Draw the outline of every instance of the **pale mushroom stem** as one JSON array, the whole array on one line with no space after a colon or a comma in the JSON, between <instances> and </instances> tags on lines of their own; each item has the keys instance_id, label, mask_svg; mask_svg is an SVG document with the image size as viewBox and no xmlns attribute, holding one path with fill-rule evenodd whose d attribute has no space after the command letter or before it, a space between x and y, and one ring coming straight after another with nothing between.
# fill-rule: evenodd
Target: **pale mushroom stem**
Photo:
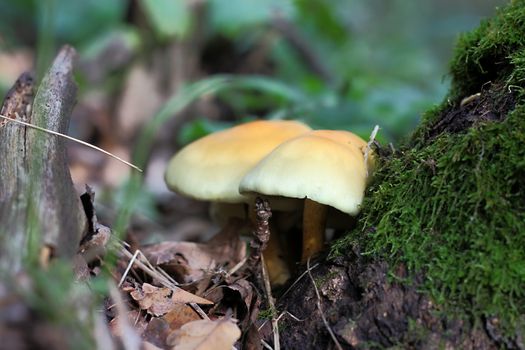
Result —
<instances>
[{"instance_id":1,"label":"pale mushroom stem","mask_svg":"<svg viewBox=\"0 0 525 350\"><path fill-rule=\"evenodd\" d=\"M327 206L305 198L303 214L303 237L302 256L301 260L304 264L308 259L308 258L320 252L323 248L324 242L324 238L327 216Z\"/></svg>"}]
</instances>

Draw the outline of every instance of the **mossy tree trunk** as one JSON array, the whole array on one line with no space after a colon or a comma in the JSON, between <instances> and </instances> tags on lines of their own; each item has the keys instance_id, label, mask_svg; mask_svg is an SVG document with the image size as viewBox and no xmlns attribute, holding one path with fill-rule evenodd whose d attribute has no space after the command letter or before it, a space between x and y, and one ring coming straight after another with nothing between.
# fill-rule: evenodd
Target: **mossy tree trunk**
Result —
<instances>
[{"instance_id":1,"label":"mossy tree trunk","mask_svg":"<svg viewBox=\"0 0 525 350\"><path fill-rule=\"evenodd\" d=\"M0 129L0 271L13 273L20 270L24 261L36 260L44 247L51 254L68 258L72 257L76 252L80 238L87 228L87 221L83 212L79 198L74 188L66 159L65 139L7 121L1 121ZM13 119L18 119L56 132L67 133L71 112L75 102L76 86L72 79L75 50L65 46L58 54L49 70L42 80L33 100L34 83L29 74L24 74L11 90L5 100L1 111L3 115Z\"/></svg>"}]
</instances>

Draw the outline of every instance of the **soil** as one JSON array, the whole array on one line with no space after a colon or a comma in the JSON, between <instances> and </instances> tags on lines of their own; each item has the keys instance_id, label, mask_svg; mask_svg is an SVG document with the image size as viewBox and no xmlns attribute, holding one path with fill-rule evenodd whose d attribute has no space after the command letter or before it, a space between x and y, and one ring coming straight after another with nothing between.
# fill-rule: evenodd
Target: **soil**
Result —
<instances>
[{"instance_id":1,"label":"soil","mask_svg":"<svg viewBox=\"0 0 525 350\"><path fill-rule=\"evenodd\" d=\"M433 139L444 132L455 133L459 133L481 122L496 121L500 121L504 120L508 113L514 109L516 102L516 97L512 89L506 88L501 84L486 84L478 94L466 97L459 103L459 106L450 106L442 113L442 117L437 120L427 131L427 139Z\"/></svg>"},{"instance_id":2,"label":"soil","mask_svg":"<svg viewBox=\"0 0 525 350\"><path fill-rule=\"evenodd\" d=\"M425 294L418 292L420 278L416 278L409 283L400 282L406 279L406 272L402 266L398 268L394 276L390 276L388 266L385 262L379 261L368 263L361 259L339 258L333 261L326 261L312 271L313 278L319 290L323 312L343 348L352 349L363 349L386 348L400 346L404 349L439 349L443 348L482 349L497 349L498 345L489 336L485 331L473 328L462 320L448 320ZM334 344L322 320L317 305L317 299L311 279L306 275L293 287L292 291L279 300L278 310L285 311L304 321L300 322L286 316L280 324L280 331L281 346L286 349L325 349L334 348Z\"/></svg>"}]
</instances>

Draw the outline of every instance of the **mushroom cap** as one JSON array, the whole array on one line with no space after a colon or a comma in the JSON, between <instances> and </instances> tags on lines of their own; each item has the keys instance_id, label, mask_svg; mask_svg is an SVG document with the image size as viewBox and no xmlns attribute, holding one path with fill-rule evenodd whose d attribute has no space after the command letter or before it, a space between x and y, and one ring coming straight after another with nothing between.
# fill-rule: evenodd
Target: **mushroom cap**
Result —
<instances>
[{"instance_id":1,"label":"mushroom cap","mask_svg":"<svg viewBox=\"0 0 525 350\"><path fill-rule=\"evenodd\" d=\"M356 135L351 132L342 130L315 130L308 133L312 135L324 137L345 145L352 145L356 147L360 150L364 152L364 148L367 146L367 142L360 137Z\"/></svg>"},{"instance_id":2,"label":"mushroom cap","mask_svg":"<svg viewBox=\"0 0 525 350\"><path fill-rule=\"evenodd\" d=\"M352 215L356 214L363 199L367 176L363 153L353 140L358 136L342 131L314 131L285 142L276 148L256 165L240 182L240 193L258 193L266 195L290 197L295 198L308 198L316 202L331 206L341 211ZM328 138L327 135L336 135Z\"/></svg>"},{"instance_id":3,"label":"mushroom cap","mask_svg":"<svg viewBox=\"0 0 525 350\"><path fill-rule=\"evenodd\" d=\"M352 145L358 148L364 155L366 150L368 146L368 143L360 137L348 131L342 130L314 130L309 133L313 135L325 137L345 145ZM376 166L376 158L374 152L370 149L367 161L368 172L372 174ZM370 176L367 177L370 179Z\"/></svg>"},{"instance_id":4,"label":"mushroom cap","mask_svg":"<svg viewBox=\"0 0 525 350\"><path fill-rule=\"evenodd\" d=\"M307 125L296 121L255 121L239 125L230 129L214 133L200 139L186 146L170 160L165 175L165 181L170 189L183 195L202 200L219 201L233 203L247 201L247 197L240 194L238 189L240 181L244 175L264 157L281 143L311 130Z\"/></svg>"}]
</instances>

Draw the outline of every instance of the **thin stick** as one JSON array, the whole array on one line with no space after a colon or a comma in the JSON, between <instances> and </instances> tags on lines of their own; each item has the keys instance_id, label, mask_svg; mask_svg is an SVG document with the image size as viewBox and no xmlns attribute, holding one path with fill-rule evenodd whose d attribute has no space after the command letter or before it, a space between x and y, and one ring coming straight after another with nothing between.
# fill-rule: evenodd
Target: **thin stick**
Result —
<instances>
[{"instance_id":1,"label":"thin stick","mask_svg":"<svg viewBox=\"0 0 525 350\"><path fill-rule=\"evenodd\" d=\"M125 279L133 265L133 264L137 257L140 253L140 250L137 250L133 255L129 262L127 267L119 282L117 286L118 287L120 288Z\"/></svg>"},{"instance_id":2,"label":"thin stick","mask_svg":"<svg viewBox=\"0 0 525 350\"><path fill-rule=\"evenodd\" d=\"M230 270L225 274L228 276L228 277L232 275L236 272L247 262L248 258L249 257L245 257Z\"/></svg>"},{"instance_id":3,"label":"thin stick","mask_svg":"<svg viewBox=\"0 0 525 350\"><path fill-rule=\"evenodd\" d=\"M210 318L208 316L202 309L198 304L194 303L189 303L190 307L192 307L192 308L202 319L206 320L210 320Z\"/></svg>"},{"instance_id":4,"label":"thin stick","mask_svg":"<svg viewBox=\"0 0 525 350\"><path fill-rule=\"evenodd\" d=\"M164 278L165 277L161 275L157 272L156 271L152 270L146 265L138 259L134 261L134 265L136 265L139 267L147 274L151 277L156 278L164 285L168 287L171 287L171 283ZM131 253L124 249L120 250L124 255L130 259L133 259L133 255Z\"/></svg>"},{"instance_id":5,"label":"thin stick","mask_svg":"<svg viewBox=\"0 0 525 350\"><path fill-rule=\"evenodd\" d=\"M169 288L175 290L180 287L178 287L176 281L175 283L171 281L153 267L148 267L147 265L151 265L142 252L138 250L132 255L128 250L123 247L119 251L127 257L131 259L132 262L138 266L145 272L152 277L157 279L160 283ZM197 312L201 318L208 320L210 319L204 312L198 304L194 303L188 303L193 310ZM140 260L144 259L145 263ZM138 259L135 258L138 257Z\"/></svg>"},{"instance_id":6,"label":"thin stick","mask_svg":"<svg viewBox=\"0 0 525 350\"><path fill-rule=\"evenodd\" d=\"M300 319L294 315L287 311L284 311L278 316L277 321L279 321L282 317L287 316L291 317L294 320L298 322L303 322L307 319Z\"/></svg>"},{"instance_id":7,"label":"thin stick","mask_svg":"<svg viewBox=\"0 0 525 350\"><path fill-rule=\"evenodd\" d=\"M143 172L143 170L136 166L109 152L102 149L96 146L90 144L86 142L72 137L61 133L50 130L28 123L22 121L17 119L13 119L2 115L0 115L0 119L1 118L5 120L23 125L31 128L51 134L57 136L65 138L72 141L76 142L105 154L131 167L140 172ZM17 114L19 113L15 113L16 117L19 118L21 117Z\"/></svg>"},{"instance_id":8,"label":"thin stick","mask_svg":"<svg viewBox=\"0 0 525 350\"><path fill-rule=\"evenodd\" d=\"M335 335L331 329L325 317L324 313L322 309L321 300L320 294L317 287L312 275L310 271L310 258L308 258L307 263L307 268L308 274L312 282L317 298L317 307L319 311L324 324L329 333L333 340L337 348L337 349L341 350L343 349L337 339Z\"/></svg>"},{"instance_id":9,"label":"thin stick","mask_svg":"<svg viewBox=\"0 0 525 350\"><path fill-rule=\"evenodd\" d=\"M368 164L369 152L370 154L371 147L374 141L379 130L379 125L376 125L373 130L370 136L369 142L367 144L366 148L364 152L364 159L366 171L366 175L368 176L369 171Z\"/></svg>"},{"instance_id":10,"label":"thin stick","mask_svg":"<svg viewBox=\"0 0 525 350\"><path fill-rule=\"evenodd\" d=\"M271 292L271 288L268 274L265 263L263 254L261 254L260 259L264 284L265 290L270 308L272 312L271 322L272 324L272 328L274 339L274 350L280 350L280 343L279 334L278 323L277 319L274 314L276 309Z\"/></svg>"},{"instance_id":11,"label":"thin stick","mask_svg":"<svg viewBox=\"0 0 525 350\"><path fill-rule=\"evenodd\" d=\"M319 263L316 263L301 274L294 282L280 297L280 299L284 298L300 280L305 276L311 271L315 269L315 268L319 266ZM265 320L258 328L258 330L260 330L265 326L268 321L269 320ZM279 321L282 315L277 318L278 322ZM295 319L299 321L303 321L304 320ZM292 318L296 317L291 314ZM286 310L285 313L289 313Z\"/></svg>"},{"instance_id":12,"label":"thin stick","mask_svg":"<svg viewBox=\"0 0 525 350\"><path fill-rule=\"evenodd\" d=\"M273 350L271 346L265 341L261 339L261 344L262 342L263 347L269 350Z\"/></svg>"},{"instance_id":13,"label":"thin stick","mask_svg":"<svg viewBox=\"0 0 525 350\"><path fill-rule=\"evenodd\" d=\"M319 266L319 263L315 263L311 268L309 268L300 275L293 283L280 297L280 299L284 298L300 280L310 271L314 269Z\"/></svg>"}]
</instances>

